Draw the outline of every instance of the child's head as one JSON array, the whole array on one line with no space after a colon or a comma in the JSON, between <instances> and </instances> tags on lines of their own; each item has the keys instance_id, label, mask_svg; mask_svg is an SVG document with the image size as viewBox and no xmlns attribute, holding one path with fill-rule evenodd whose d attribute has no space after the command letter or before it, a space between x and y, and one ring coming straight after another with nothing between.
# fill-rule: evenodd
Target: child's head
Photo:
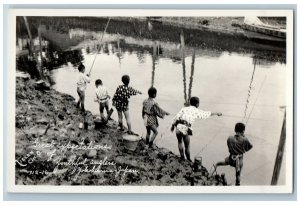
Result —
<instances>
[{"instance_id":1,"label":"child's head","mask_svg":"<svg viewBox=\"0 0 300 205\"><path fill-rule=\"evenodd\" d=\"M193 106L197 107L198 109L200 102L200 101L198 97L191 97L190 100L190 105Z\"/></svg>"},{"instance_id":2,"label":"child's head","mask_svg":"<svg viewBox=\"0 0 300 205\"><path fill-rule=\"evenodd\" d=\"M122 79L123 84L127 86L128 85L130 81L130 77L128 75L124 75L123 74Z\"/></svg>"},{"instance_id":3,"label":"child's head","mask_svg":"<svg viewBox=\"0 0 300 205\"><path fill-rule=\"evenodd\" d=\"M97 79L95 82L95 86L98 87L100 85L102 85L102 83L101 79Z\"/></svg>"},{"instance_id":4,"label":"child's head","mask_svg":"<svg viewBox=\"0 0 300 205\"><path fill-rule=\"evenodd\" d=\"M79 72L80 72L84 73L85 71L85 67L81 62L80 65L78 67Z\"/></svg>"},{"instance_id":5,"label":"child's head","mask_svg":"<svg viewBox=\"0 0 300 205\"><path fill-rule=\"evenodd\" d=\"M157 93L157 92L156 88L152 87L151 86L148 90L148 96L151 98L155 98Z\"/></svg>"},{"instance_id":6,"label":"child's head","mask_svg":"<svg viewBox=\"0 0 300 205\"><path fill-rule=\"evenodd\" d=\"M244 133L245 129L245 125L242 123L237 123L235 126L235 132L238 133Z\"/></svg>"}]
</instances>

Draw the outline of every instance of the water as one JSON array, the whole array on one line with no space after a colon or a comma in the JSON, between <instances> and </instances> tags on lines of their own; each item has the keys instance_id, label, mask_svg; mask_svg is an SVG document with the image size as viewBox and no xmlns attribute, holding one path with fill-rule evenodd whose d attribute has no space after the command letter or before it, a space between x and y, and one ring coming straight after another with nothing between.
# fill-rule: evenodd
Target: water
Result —
<instances>
[{"instance_id":1,"label":"water","mask_svg":"<svg viewBox=\"0 0 300 205\"><path fill-rule=\"evenodd\" d=\"M223 117L212 117L206 120L199 120L194 123L194 134L191 138L191 156L200 155L203 159L203 165L209 169L216 162L224 159L228 154L226 142L228 136L234 134L234 124L240 121L247 122L246 134L254 146L252 150L245 155L242 176L242 185L269 185L270 183L280 134L284 112L279 106L285 106L285 65L278 62L263 62L253 59L253 54L221 52L198 48L186 48L185 67L186 72L184 74L182 62L179 58L181 54L180 46L173 43L135 39L107 34L106 39L123 39L123 47L113 42L106 42L104 48L100 50L95 59L95 49L97 41L87 40L76 46L82 50L87 73L95 60L91 74L92 82L87 86L85 107L95 114L99 114L98 104L94 102L95 92L94 80L100 78L113 96L117 86L121 84L121 75L128 74L131 78L130 85L144 93L130 99L130 114L133 130L144 137L146 132L141 115L142 101L147 98L147 91L153 82L158 91L156 100L162 108L172 114L159 121L159 133L155 142L160 147L165 147L179 155L175 133L170 133L170 127L173 117L184 105L186 96L200 96L200 109L223 113ZM55 87L58 91L70 94L77 98L76 87L78 71L71 63L52 71L52 75L56 83ZM225 172L229 182L234 183L235 175L233 167L219 167L218 173ZM285 164L284 162L279 184L284 184ZM194 51L195 50L194 71L191 77L191 65ZM164 54L158 55L154 54L157 49L153 49L159 45ZM113 112L112 118L117 120L117 113Z\"/></svg>"}]
</instances>

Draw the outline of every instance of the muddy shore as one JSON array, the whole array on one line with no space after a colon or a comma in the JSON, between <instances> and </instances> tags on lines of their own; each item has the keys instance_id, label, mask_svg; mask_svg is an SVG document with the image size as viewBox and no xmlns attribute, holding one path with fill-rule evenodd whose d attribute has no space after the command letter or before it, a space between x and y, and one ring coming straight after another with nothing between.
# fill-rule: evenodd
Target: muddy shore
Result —
<instances>
[{"instance_id":1,"label":"muddy shore","mask_svg":"<svg viewBox=\"0 0 300 205\"><path fill-rule=\"evenodd\" d=\"M157 185L190 186L223 185L224 181L220 175L209 176L208 170L202 166L196 172L192 163L182 160L167 149L155 147L151 150L145 145L144 140L140 140L135 151L130 151L125 148L122 137L124 133L117 129L117 123L111 120L104 126L97 131L94 126L94 117L88 110L86 118L88 129L80 129L79 125L84 119L83 114L75 105L75 100L72 96L60 93L52 89L45 90L30 79L17 77L16 82L16 143L15 147L16 169L16 184L31 185L138 185L142 186Z\"/></svg>"}]
</instances>

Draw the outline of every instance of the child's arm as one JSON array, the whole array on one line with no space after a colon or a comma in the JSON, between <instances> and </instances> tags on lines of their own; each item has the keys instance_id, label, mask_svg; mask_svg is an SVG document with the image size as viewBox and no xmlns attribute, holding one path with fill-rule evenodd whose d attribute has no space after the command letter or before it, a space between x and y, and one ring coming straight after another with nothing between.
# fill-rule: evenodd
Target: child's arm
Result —
<instances>
[{"instance_id":1,"label":"child's arm","mask_svg":"<svg viewBox=\"0 0 300 205\"><path fill-rule=\"evenodd\" d=\"M97 91L95 91L95 95L94 102L99 102L98 95L97 96Z\"/></svg>"},{"instance_id":2,"label":"child's arm","mask_svg":"<svg viewBox=\"0 0 300 205\"><path fill-rule=\"evenodd\" d=\"M135 89L134 89L131 87L129 87L129 94L132 95L141 94L143 93L139 91Z\"/></svg>"},{"instance_id":3,"label":"child's arm","mask_svg":"<svg viewBox=\"0 0 300 205\"><path fill-rule=\"evenodd\" d=\"M219 116L222 116L222 113L218 112L213 112L215 113L211 113L211 116L217 116L215 115Z\"/></svg>"},{"instance_id":4,"label":"child's arm","mask_svg":"<svg viewBox=\"0 0 300 205\"><path fill-rule=\"evenodd\" d=\"M196 112L197 118L202 119L206 119L210 117L211 116L216 116L214 115L220 116L223 114L221 113L216 113L218 112L211 113L213 112L209 111L198 110L197 114Z\"/></svg>"},{"instance_id":5,"label":"child's arm","mask_svg":"<svg viewBox=\"0 0 300 205\"><path fill-rule=\"evenodd\" d=\"M106 87L106 94L109 100L111 98L107 89Z\"/></svg>"},{"instance_id":6,"label":"child's arm","mask_svg":"<svg viewBox=\"0 0 300 205\"><path fill-rule=\"evenodd\" d=\"M91 80L89 76L89 74L88 74L85 76L84 77L85 82L90 83L90 79Z\"/></svg>"},{"instance_id":7,"label":"child's arm","mask_svg":"<svg viewBox=\"0 0 300 205\"><path fill-rule=\"evenodd\" d=\"M246 137L245 144L245 152L250 151L248 150L252 149L253 146L247 138Z\"/></svg>"},{"instance_id":8,"label":"child's arm","mask_svg":"<svg viewBox=\"0 0 300 205\"><path fill-rule=\"evenodd\" d=\"M156 102L153 107L154 109L155 114L159 117L162 118L164 118L165 115L169 115L169 113L160 108L158 104Z\"/></svg>"}]
</instances>

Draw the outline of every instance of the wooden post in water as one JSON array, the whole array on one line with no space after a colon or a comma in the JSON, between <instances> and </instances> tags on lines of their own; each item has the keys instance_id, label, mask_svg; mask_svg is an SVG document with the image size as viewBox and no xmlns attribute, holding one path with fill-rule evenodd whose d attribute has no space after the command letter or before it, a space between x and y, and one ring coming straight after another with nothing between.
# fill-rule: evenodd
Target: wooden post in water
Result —
<instances>
[{"instance_id":1,"label":"wooden post in water","mask_svg":"<svg viewBox=\"0 0 300 205\"><path fill-rule=\"evenodd\" d=\"M281 133L281 134L278 147L276 159L274 167L273 174L271 182L271 185L277 185L278 180L282 163L283 156L284 154L284 150L286 138L286 113L285 111L284 118Z\"/></svg>"}]
</instances>

